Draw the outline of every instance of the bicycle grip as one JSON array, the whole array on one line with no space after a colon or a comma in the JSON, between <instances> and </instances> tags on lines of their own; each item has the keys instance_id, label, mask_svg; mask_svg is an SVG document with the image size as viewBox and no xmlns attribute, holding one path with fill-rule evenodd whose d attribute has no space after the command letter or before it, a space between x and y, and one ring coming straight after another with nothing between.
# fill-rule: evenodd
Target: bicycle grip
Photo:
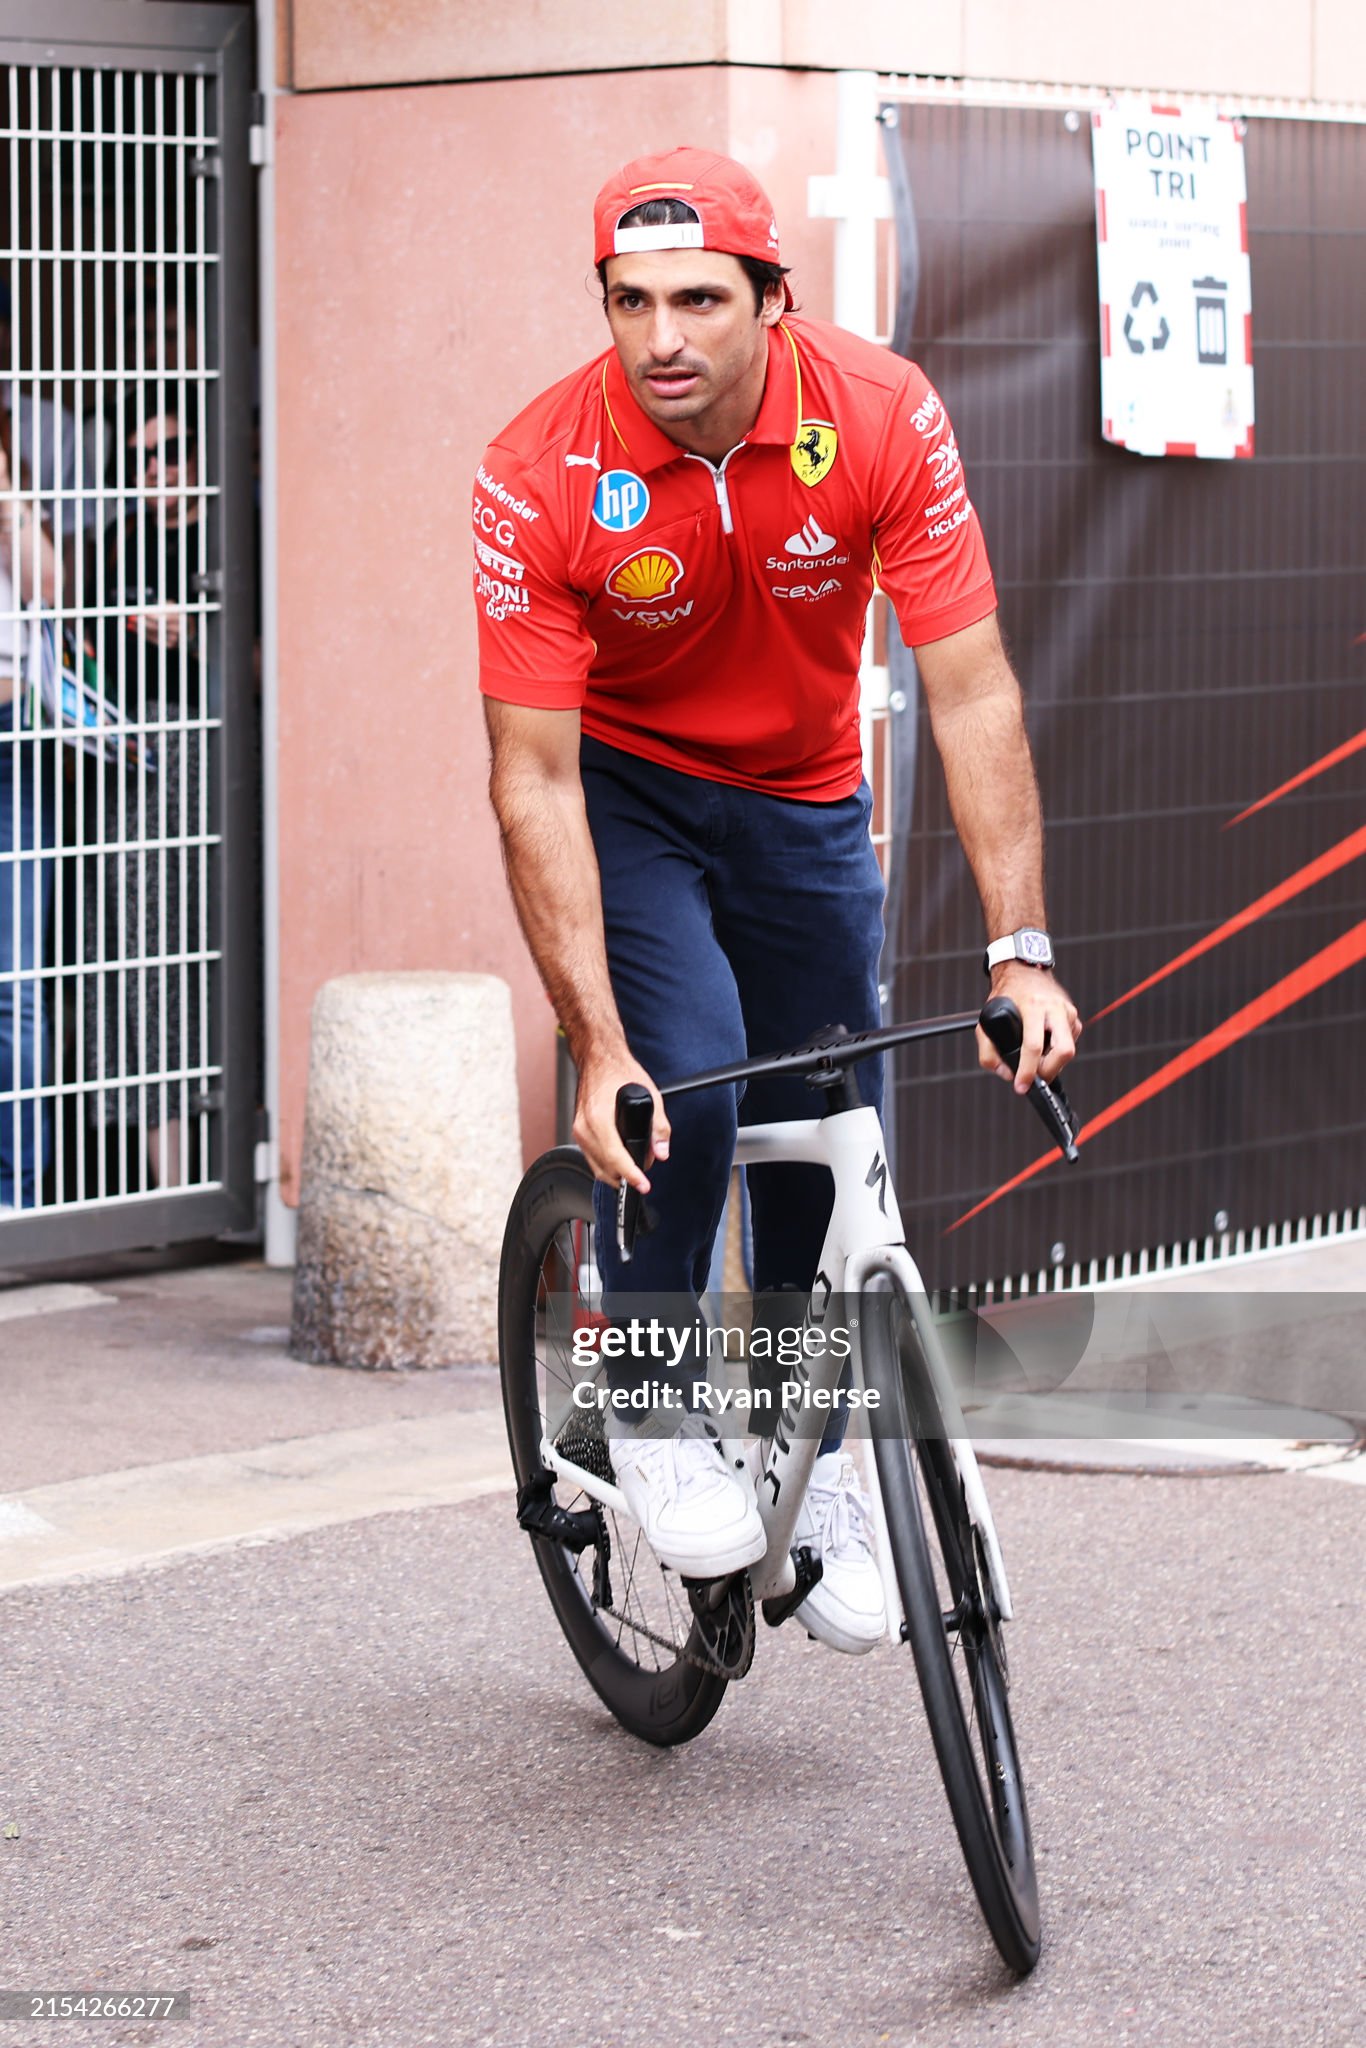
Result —
<instances>
[{"instance_id":1,"label":"bicycle grip","mask_svg":"<svg viewBox=\"0 0 1366 2048\"><path fill-rule=\"evenodd\" d=\"M1079 1158L1077 1139L1081 1126L1060 1083L1048 1081L1037 1074L1027 1096L1052 1138L1070 1164ZM1018 1069L1023 1037L1022 1019L1017 1007L1007 996L992 996L979 1014L982 1028L1012 1072Z\"/></svg>"},{"instance_id":2,"label":"bicycle grip","mask_svg":"<svg viewBox=\"0 0 1366 2048\"><path fill-rule=\"evenodd\" d=\"M648 1089L638 1083L626 1083L617 1092L615 1112L616 1129L634 1163L642 1169L649 1154L653 1122L653 1099ZM642 1222L643 1197L624 1179L618 1188L616 1219L617 1246L623 1263L631 1263L635 1239Z\"/></svg>"}]
</instances>

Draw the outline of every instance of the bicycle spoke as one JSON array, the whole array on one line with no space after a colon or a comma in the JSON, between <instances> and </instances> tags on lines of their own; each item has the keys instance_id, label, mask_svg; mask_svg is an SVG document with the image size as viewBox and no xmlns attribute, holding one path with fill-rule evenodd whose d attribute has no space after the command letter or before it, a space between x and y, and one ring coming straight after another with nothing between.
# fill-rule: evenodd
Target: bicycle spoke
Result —
<instances>
[{"instance_id":1,"label":"bicycle spoke","mask_svg":"<svg viewBox=\"0 0 1366 2048\"><path fill-rule=\"evenodd\" d=\"M533 1523L533 1553L566 1640L590 1684L623 1725L645 1740L667 1746L690 1740L713 1719L731 1676L711 1657L690 1607L684 1612L678 1581L658 1564L633 1519L600 1502L588 1483L609 1481L611 1467L599 1409L574 1398L583 1371L573 1352L574 1332L597 1327L603 1309L594 1243L592 1179L580 1157L566 1150L548 1154L530 1169L515 1200L504 1239L499 1302L500 1354L505 1409L519 1485L541 1519ZM545 1510L573 1515L574 1542L555 1542L542 1533ZM544 1445L552 1444L565 1465L547 1477Z\"/></svg>"}]
</instances>

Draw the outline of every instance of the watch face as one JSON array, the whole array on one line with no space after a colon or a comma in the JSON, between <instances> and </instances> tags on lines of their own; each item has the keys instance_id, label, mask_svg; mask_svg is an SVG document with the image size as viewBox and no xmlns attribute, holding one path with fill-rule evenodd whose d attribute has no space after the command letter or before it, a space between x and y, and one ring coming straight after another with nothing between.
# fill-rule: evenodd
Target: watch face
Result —
<instances>
[{"instance_id":1,"label":"watch face","mask_svg":"<svg viewBox=\"0 0 1366 2048\"><path fill-rule=\"evenodd\" d=\"M1018 957L1031 964L1047 966L1052 964L1053 955L1051 942L1047 934L1037 930L1027 929L1018 934Z\"/></svg>"}]
</instances>

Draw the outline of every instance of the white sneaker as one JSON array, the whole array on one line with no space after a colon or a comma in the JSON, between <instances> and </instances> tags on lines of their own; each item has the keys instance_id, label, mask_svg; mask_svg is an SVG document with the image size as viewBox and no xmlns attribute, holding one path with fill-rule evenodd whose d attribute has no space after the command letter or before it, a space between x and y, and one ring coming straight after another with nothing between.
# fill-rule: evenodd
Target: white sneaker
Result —
<instances>
[{"instance_id":1,"label":"white sneaker","mask_svg":"<svg viewBox=\"0 0 1366 2048\"><path fill-rule=\"evenodd\" d=\"M887 1634L886 1607L880 1571L873 1549L870 1504L851 1457L841 1450L818 1455L794 1531L793 1545L806 1544L823 1565L823 1575L795 1616L815 1638L845 1653L858 1654L871 1650Z\"/></svg>"},{"instance_id":2,"label":"white sneaker","mask_svg":"<svg viewBox=\"0 0 1366 2048\"><path fill-rule=\"evenodd\" d=\"M616 1480L658 1561L692 1579L720 1578L738 1572L763 1557L767 1541L751 1484L727 1466L715 1430L693 1417L670 1439L609 1438L609 1455Z\"/></svg>"}]
</instances>

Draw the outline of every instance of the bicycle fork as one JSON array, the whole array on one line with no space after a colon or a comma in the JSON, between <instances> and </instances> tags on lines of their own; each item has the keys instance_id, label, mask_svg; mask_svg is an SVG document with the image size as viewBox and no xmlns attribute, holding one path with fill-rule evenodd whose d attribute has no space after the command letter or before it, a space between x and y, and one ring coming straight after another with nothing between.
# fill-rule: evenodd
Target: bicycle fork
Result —
<instances>
[{"instance_id":1,"label":"bicycle fork","mask_svg":"<svg viewBox=\"0 0 1366 2048\"><path fill-rule=\"evenodd\" d=\"M882 1277L900 1297L913 1321L946 1431L950 1452L961 1481L969 1520L980 1539L995 1606L1002 1621L1013 1619L1013 1605L1003 1559L983 1480L919 1272L904 1245L868 1245L849 1257L846 1267L846 1293L852 1300ZM900 1592L896 1584L875 1456L867 1457L868 1481L891 1634L898 1637L897 1619L904 1623ZM870 1415L870 1435L877 1429L877 1419Z\"/></svg>"}]
</instances>

